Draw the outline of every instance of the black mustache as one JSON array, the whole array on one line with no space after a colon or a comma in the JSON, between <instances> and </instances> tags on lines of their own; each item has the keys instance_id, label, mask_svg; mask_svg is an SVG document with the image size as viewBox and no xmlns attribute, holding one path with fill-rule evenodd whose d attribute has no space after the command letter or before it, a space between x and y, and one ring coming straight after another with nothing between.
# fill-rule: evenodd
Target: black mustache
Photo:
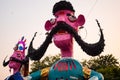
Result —
<instances>
[{"instance_id":1,"label":"black mustache","mask_svg":"<svg viewBox=\"0 0 120 80\"><path fill-rule=\"evenodd\" d=\"M10 60L9 59L6 63L5 60L7 58L4 59L3 64L4 67L8 65L10 61L14 61L19 63L22 64L27 64L29 60L29 58L28 57L24 58L26 59L20 60L14 57L11 57Z\"/></svg>"},{"instance_id":2,"label":"black mustache","mask_svg":"<svg viewBox=\"0 0 120 80\"><path fill-rule=\"evenodd\" d=\"M96 20L98 25L100 29L101 37L100 35L100 39L97 43L91 44L87 44L89 43L84 42L78 34L76 30L69 25L64 22L61 21L57 23L57 24L48 35L43 43L38 49L34 49L32 45L33 43L34 37L36 36L36 32L30 44L28 51L28 56L33 60L37 60L41 59L50 43L52 42L52 38L54 34L56 34L60 29L61 31L61 29L66 31L74 37L76 41L81 47L83 50L84 51L89 55L94 56L98 55L103 51L105 44L104 43L105 39L104 41L104 36L101 28L97 20Z\"/></svg>"},{"instance_id":3,"label":"black mustache","mask_svg":"<svg viewBox=\"0 0 120 80\"><path fill-rule=\"evenodd\" d=\"M5 61L7 57L8 56L6 56L3 62L3 65L4 67L8 65L9 63L9 59L6 63Z\"/></svg>"},{"instance_id":4,"label":"black mustache","mask_svg":"<svg viewBox=\"0 0 120 80\"><path fill-rule=\"evenodd\" d=\"M19 63L21 64L25 64L29 61L28 60L27 58L22 60L20 60L14 57L12 57L11 56L10 61L14 61Z\"/></svg>"},{"instance_id":5,"label":"black mustache","mask_svg":"<svg viewBox=\"0 0 120 80\"><path fill-rule=\"evenodd\" d=\"M28 55L27 56L29 57L33 60L37 60L41 59L44 54L45 53L47 48L52 41L52 39L53 35L57 33L58 31L62 29L67 31L68 30L70 29L66 29L70 27L70 26L66 28L66 24L68 26L65 22L58 22L58 23L51 31L47 36L45 40L41 46L36 50L35 48L34 50L32 43L33 45L33 41L36 35L36 33L35 33L33 38L31 42L30 41L30 45L28 49Z\"/></svg>"}]
</instances>

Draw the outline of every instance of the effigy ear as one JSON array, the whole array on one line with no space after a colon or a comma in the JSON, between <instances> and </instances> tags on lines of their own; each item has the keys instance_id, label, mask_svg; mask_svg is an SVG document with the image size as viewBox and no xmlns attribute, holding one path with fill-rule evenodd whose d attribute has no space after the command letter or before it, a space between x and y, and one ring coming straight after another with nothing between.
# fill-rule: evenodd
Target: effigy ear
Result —
<instances>
[{"instance_id":1,"label":"effigy ear","mask_svg":"<svg viewBox=\"0 0 120 80\"><path fill-rule=\"evenodd\" d=\"M84 25L85 21L85 20L84 16L80 14L78 17L77 21L78 25L79 26L80 26Z\"/></svg>"},{"instance_id":2,"label":"effigy ear","mask_svg":"<svg viewBox=\"0 0 120 80\"><path fill-rule=\"evenodd\" d=\"M47 20L45 24L45 28L47 31L51 30L52 26L51 22L48 20Z\"/></svg>"}]
</instances>

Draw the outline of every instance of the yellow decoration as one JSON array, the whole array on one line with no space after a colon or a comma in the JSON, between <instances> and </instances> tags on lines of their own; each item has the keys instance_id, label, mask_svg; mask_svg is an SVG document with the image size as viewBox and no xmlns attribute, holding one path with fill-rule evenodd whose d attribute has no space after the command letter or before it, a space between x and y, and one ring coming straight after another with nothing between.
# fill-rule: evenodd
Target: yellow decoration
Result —
<instances>
[{"instance_id":1,"label":"yellow decoration","mask_svg":"<svg viewBox=\"0 0 120 80\"><path fill-rule=\"evenodd\" d=\"M85 78L89 78L91 73L91 69L87 68L88 67L83 67L83 71L84 75Z\"/></svg>"},{"instance_id":2,"label":"yellow decoration","mask_svg":"<svg viewBox=\"0 0 120 80\"><path fill-rule=\"evenodd\" d=\"M41 77L45 77L49 75L48 74L50 69L50 67L48 67L41 70Z\"/></svg>"}]
</instances>

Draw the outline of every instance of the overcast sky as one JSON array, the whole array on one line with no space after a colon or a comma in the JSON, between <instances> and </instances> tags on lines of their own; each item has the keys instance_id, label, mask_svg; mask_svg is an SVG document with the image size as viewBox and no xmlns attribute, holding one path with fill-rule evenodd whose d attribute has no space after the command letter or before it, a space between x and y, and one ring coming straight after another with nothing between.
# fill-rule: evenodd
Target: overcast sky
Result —
<instances>
[{"instance_id":1,"label":"overcast sky","mask_svg":"<svg viewBox=\"0 0 120 80\"><path fill-rule=\"evenodd\" d=\"M8 55L8 59L13 52L13 48L19 39L24 35L27 40L26 45L29 46L29 42L30 42L35 32L38 32L34 42L34 47L37 48L41 45L44 40L46 31L44 29L44 25L46 21L54 17L52 14L52 9L54 4L60 0L0 0L0 63L1 61L0 68L0 75L1 75L0 79L2 80L7 76L11 74L9 71L9 69L7 66L6 68L2 67L2 64L4 57ZM102 27L105 38L105 42L106 46L105 47L104 52L100 53L103 55L109 54L113 54L116 58L120 60L119 58L120 56L120 23L120 0L69 0L72 4L76 12L75 11L76 18L79 14L83 14L85 16L86 20L86 22L83 29L80 31L79 32L83 39L88 42L90 43L93 42L97 42L99 39L99 32L95 19L98 19ZM87 59L91 58L87 54L83 52L76 42L74 42L74 58L78 60ZM59 49L54 46L54 44L51 44L45 54L45 56L48 55L54 55L60 53ZM26 52L27 54L27 49Z\"/></svg>"}]
</instances>

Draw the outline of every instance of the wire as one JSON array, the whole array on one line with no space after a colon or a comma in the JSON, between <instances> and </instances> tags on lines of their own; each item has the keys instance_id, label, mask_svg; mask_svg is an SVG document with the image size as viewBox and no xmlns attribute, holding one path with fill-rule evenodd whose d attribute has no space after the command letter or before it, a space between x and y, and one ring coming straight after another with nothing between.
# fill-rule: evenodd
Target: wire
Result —
<instances>
[{"instance_id":1,"label":"wire","mask_svg":"<svg viewBox=\"0 0 120 80\"><path fill-rule=\"evenodd\" d=\"M99 0L96 0L92 7L90 9L86 18L87 19L96 5L98 1Z\"/></svg>"},{"instance_id":2,"label":"wire","mask_svg":"<svg viewBox=\"0 0 120 80\"><path fill-rule=\"evenodd\" d=\"M96 0L92 7L90 9L87 16L86 17L86 21L87 19L90 15L92 11L96 5L98 1L99 0ZM84 27L80 28L79 29L79 30L84 29L86 34L84 38L82 39L86 39L87 35L87 29ZM78 31L79 33L81 32L79 31Z\"/></svg>"}]
</instances>

